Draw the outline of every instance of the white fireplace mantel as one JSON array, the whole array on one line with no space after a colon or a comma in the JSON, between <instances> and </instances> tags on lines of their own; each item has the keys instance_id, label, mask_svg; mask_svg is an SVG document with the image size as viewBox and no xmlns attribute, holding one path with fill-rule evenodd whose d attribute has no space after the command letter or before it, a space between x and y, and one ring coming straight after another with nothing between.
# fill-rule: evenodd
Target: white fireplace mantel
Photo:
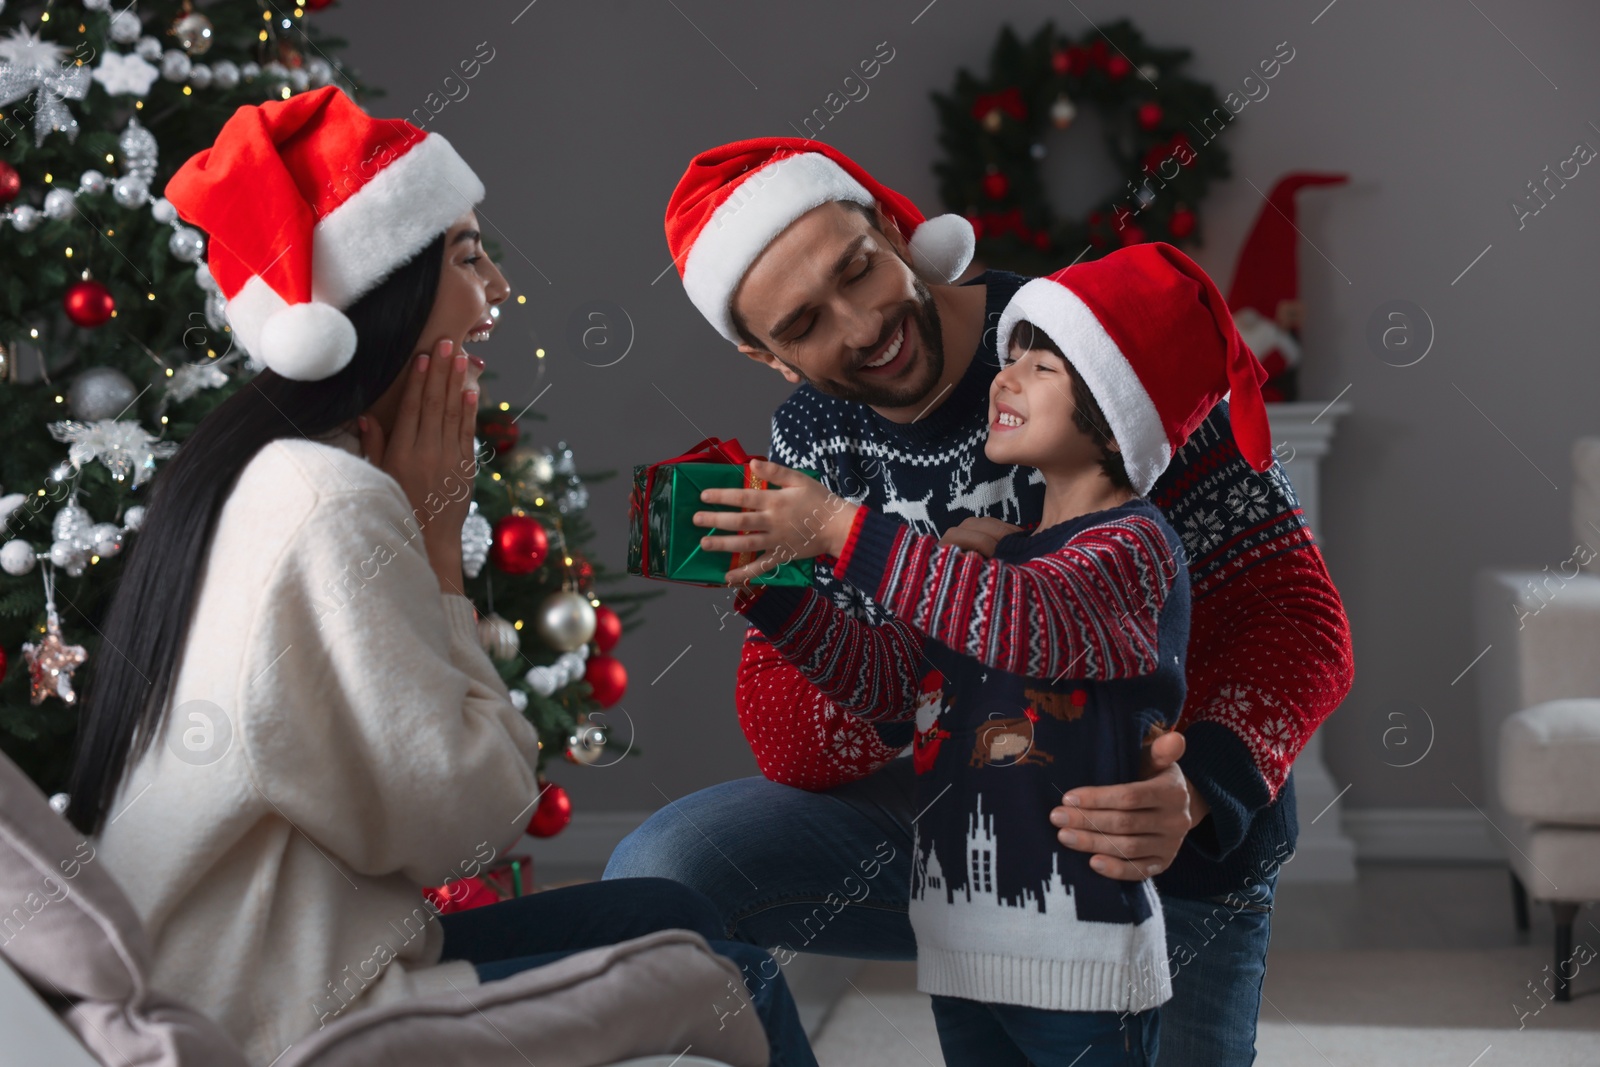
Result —
<instances>
[{"instance_id":1,"label":"white fireplace mantel","mask_svg":"<svg viewBox=\"0 0 1600 1067\"><path fill-rule=\"evenodd\" d=\"M1294 859L1281 869L1280 880L1302 882L1342 882L1356 879L1354 843L1342 830L1340 791L1323 760L1321 731L1313 734L1294 764L1299 831ZM1348 401L1269 403L1266 407L1279 462L1295 488L1307 524L1321 544L1320 505L1320 462L1330 449L1337 421L1351 410Z\"/></svg>"}]
</instances>

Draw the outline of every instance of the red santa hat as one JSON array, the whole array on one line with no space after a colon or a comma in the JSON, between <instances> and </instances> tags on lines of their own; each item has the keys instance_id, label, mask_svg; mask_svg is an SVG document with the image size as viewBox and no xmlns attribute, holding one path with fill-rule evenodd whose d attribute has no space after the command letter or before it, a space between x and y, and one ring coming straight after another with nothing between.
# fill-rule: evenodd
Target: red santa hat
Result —
<instances>
[{"instance_id":1,"label":"red santa hat","mask_svg":"<svg viewBox=\"0 0 1600 1067\"><path fill-rule=\"evenodd\" d=\"M401 120L373 119L334 85L290 97L238 108L210 147L190 158L169 181L164 192L181 217L209 234L207 266L227 301L225 315L238 344L278 374L296 380L321 380L345 368L356 351L356 330L342 311L378 285L483 198L484 186L446 140Z\"/></svg>"},{"instance_id":2,"label":"red santa hat","mask_svg":"<svg viewBox=\"0 0 1600 1067\"><path fill-rule=\"evenodd\" d=\"M1146 495L1187 438L1229 391L1231 423L1242 456L1257 472L1269 469L1273 461L1270 428L1260 389L1268 375L1242 340L1222 295L1208 275L1179 249L1162 241L1133 245L1022 285L1003 311L998 328L998 348L1003 355L1019 320L1029 320L1060 347L1101 408L1118 443L1129 478L1137 494Z\"/></svg>"},{"instance_id":3,"label":"red santa hat","mask_svg":"<svg viewBox=\"0 0 1600 1067\"><path fill-rule=\"evenodd\" d=\"M915 269L942 282L954 282L971 261L976 242L971 224L961 215L943 215L927 220L909 199L886 187L838 150L814 140L779 137L744 140L710 149L695 156L669 200L664 224L670 250L691 301L725 338L738 345L741 341L732 321L731 298L746 272L771 241L806 212L829 201L848 201L870 206L877 204L908 241Z\"/></svg>"}]
</instances>

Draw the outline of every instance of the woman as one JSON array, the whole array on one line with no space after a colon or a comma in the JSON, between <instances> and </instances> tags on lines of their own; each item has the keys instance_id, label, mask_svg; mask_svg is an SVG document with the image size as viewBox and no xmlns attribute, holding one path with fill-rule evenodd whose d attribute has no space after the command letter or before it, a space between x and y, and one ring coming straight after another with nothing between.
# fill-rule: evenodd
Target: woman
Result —
<instances>
[{"instance_id":1,"label":"woman","mask_svg":"<svg viewBox=\"0 0 1600 1067\"><path fill-rule=\"evenodd\" d=\"M232 333L266 368L205 419L161 472L104 627L104 651L87 686L68 811L133 900L154 945L154 984L214 1016L263 1067L303 1036L356 1009L500 978L576 951L666 928L694 928L741 967L779 1064L814 1064L790 996L764 951L728 941L706 898L674 882L653 878L565 887L445 917L426 908L420 891L482 864L517 841L536 797L537 738L477 641L473 603L462 594L461 531L476 470L473 442L479 361L462 344L487 338L508 284L482 251L474 210L483 186L444 140L399 121L373 120L332 87L237 111L211 147L184 164L165 191L182 217L209 233L208 267L225 296ZM739 996L707 1010L742 1010Z\"/></svg>"}]
</instances>

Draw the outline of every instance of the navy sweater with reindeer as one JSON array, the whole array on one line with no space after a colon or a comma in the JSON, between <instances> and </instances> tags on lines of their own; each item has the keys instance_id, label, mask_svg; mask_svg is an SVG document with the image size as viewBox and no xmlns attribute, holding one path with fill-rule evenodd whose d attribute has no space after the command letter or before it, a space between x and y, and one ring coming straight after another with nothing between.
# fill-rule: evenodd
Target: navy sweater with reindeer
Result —
<instances>
[{"instance_id":1,"label":"navy sweater with reindeer","mask_svg":"<svg viewBox=\"0 0 1600 1067\"><path fill-rule=\"evenodd\" d=\"M1088 867L1089 855L1061 846L1047 816L1067 789L1135 780L1143 741L1175 725L1184 701L1190 600L1188 567L1180 537L1148 499L1135 498L1119 506L999 540L991 558L943 544L872 508L861 506L832 572L888 610L896 622L878 627L855 619L814 593L774 640L791 663L819 665L818 680L875 677L878 699L851 712L880 721L913 721L918 798L910 916L918 941L918 988L925 992L1057 1011L1145 1010L1170 998L1164 923L1153 884L1109 879Z\"/></svg>"}]
</instances>

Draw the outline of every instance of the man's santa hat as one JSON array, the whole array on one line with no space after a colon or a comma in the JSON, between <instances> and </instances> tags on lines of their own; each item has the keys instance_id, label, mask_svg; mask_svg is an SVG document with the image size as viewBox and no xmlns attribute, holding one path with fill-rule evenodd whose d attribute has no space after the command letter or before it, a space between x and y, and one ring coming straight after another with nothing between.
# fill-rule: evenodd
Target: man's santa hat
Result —
<instances>
[{"instance_id":1,"label":"man's santa hat","mask_svg":"<svg viewBox=\"0 0 1600 1067\"><path fill-rule=\"evenodd\" d=\"M401 120L373 119L333 85L284 99L240 107L223 127L212 147L192 156L169 181L164 192L181 217L209 234L207 265L227 302L225 316L239 344L278 374L296 380L321 380L345 368L356 350L356 332L343 311L407 262L484 197L484 186L446 140Z\"/></svg>"},{"instance_id":2,"label":"man's santa hat","mask_svg":"<svg viewBox=\"0 0 1600 1067\"><path fill-rule=\"evenodd\" d=\"M998 351L1005 353L1018 322L1028 320L1057 344L1098 403L1119 446L1130 482L1138 495L1147 495L1175 452L1229 390L1231 423L1242 456L1257 471L1269 470L1273 461L1270 427L1260 390L1268 375L1241 338L1222 295L1208 275L1179 249L1162 241L1133 245L1022 285L1005 308L998 327Z\"/></svg>"},{"instance_id":3,"label":"man's santa hat","mask_svg":"<svg viewBox=\"0 0 1600 1067\"><path fill-rule=\"evenodd\" d=\"M1288 323L1283 320L1281 305L1298 299L1296 193L1306 186L1341 184L1348 180L1348 175L1335 173L1292 172L1283 176L1273 187L1241 249L1228 295L1228 304L1246 344L1261 360L1272 378L1300 361L1300 346Z\"/></svg>"},{"instance_id":4,"label":"man's santa hat","mask_svg":"<svg viewBox=\"0 0 1600 1067\"><path fill-rule=\"evenodd\" d=\"M961 215L943 215L927 220L908 198L882 185L841 152L817 141L781 137L744 140L711 149L696 155L668 201L665 228L670 250L691 301L725 338L736 344L742 343L732 319L731 298L747 271L771 241L806 212L830 201L849 201L868 206L878 205L909 244L914 269L941 282L954 282L971 261L976 244L972 225Z\"/></svg>"}]
</instances>

